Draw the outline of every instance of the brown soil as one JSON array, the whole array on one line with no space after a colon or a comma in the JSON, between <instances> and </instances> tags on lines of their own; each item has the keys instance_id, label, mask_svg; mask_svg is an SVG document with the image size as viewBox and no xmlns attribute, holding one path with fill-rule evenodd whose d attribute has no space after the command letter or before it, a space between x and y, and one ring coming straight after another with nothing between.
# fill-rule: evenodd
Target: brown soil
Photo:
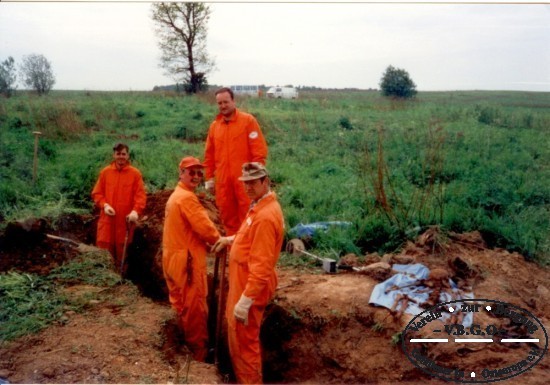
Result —
<instances>
[{"instance_id":1,"label":"brown soil","mask_svg":"<svg viewBox=\"0 0 550 385\"><path fill-rule=\"evenodd\" d=\"M172 191L165 191L149 196L147 212L136 230L135 241L129 252L128 281L108 289L91 286L78 285L65 288L67 296L83 298L94 295L83 313L66 312L57 322L41 332L0 345L0 378L16 383L220 383L233 381L225 346L221 346L219 366L191 361L174 322L172 312L166 301L166 293L160 265L160 248L165 201ZM382 280L380 276L341 271L334 275L324 274L320 267L300 270L279 267L279 289L273 302L268 306L261 335L264 352L264 380L273 383L405 383L409 384L444 383L427 375L412 365L395 342L412 316L393 317L388 310L367 304L373 287ZM443 235L434 227L406 246L399 254L380 256L373 254L361 258L345 256L350 265L358 266L382 261L387 263L420 262L431 268L445 268L461 286L472 286L476 298L488 298L511 303L531 312L545 325L549 325L550 311L549 270L526 261L521 255L487 247L479 233ZM75 257L79 251L70 243L46 238L46 232L92 245L95 234L94 216L69 216L54 224L45 220L9 224L0 240L0 272L15 270L43 274ZM502 351L486 344L469 350L443 349L434 353L441 362L458 357L472 368L489 363L496 367L508 357L522 354L521 349ZM547 383L549 360L546 356L530 371L509 381L533 385ZM215 221L217 217L213 203L203 196L202 201Z\"/></svg>"}]
</instances>

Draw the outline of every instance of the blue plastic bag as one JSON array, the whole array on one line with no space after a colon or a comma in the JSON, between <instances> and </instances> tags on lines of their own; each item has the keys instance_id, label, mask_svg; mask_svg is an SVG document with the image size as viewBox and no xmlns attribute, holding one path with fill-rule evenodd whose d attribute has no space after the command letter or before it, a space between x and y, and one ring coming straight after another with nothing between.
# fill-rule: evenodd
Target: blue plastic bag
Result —
<instances>
[{"instance_id":1,"label":"blue plastic bag","mask_svg":"<svg viewBox=\"0 0 550 385\"><path fill-rule=\"evenodd\" d=\"M326 222L318 222L307 224L303 224L301 223L290 229L289 233L292 237L303 238L311 238L316 231L321 231L326 232L331 227L335 226L344 228L350 226L352 222L332 221L328 221Z\"/></svg>"}]
</instances>

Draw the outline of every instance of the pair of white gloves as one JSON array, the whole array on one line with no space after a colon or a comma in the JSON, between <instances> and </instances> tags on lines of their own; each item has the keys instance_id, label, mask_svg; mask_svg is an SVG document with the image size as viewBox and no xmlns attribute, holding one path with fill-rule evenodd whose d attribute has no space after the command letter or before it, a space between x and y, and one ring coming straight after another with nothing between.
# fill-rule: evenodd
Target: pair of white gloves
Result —
<instances>
[{"instance_id":1,"label":"pair of white gloves","mask_svg":"<svg viewBox=\"0 0 550 385\"><path fill-rule=\"evenodd\" d=\"M234 309L234 315L237 320L244 323L246 326L248 323L248 317L249 311L254 300L242 294ZM231 245L235 237L235 235L227 237L220 237L216 243L212 247L212 251L216 253L228 246Z\"/></svg>"},{"instance_id":2,"label":"pair of white gloves","mask_svg":"<svg viewBox=\"0 0 550 385\"><path fill-rule=\"evenodd\" d=\"M138 213L134 210L133 209L127 217L126 216L127 221L135 224L138 220ZM107 203L106 203L103 208L106 215L111 216L115 216L116 214L114 208Z\"/></svg>"}]
</instances>

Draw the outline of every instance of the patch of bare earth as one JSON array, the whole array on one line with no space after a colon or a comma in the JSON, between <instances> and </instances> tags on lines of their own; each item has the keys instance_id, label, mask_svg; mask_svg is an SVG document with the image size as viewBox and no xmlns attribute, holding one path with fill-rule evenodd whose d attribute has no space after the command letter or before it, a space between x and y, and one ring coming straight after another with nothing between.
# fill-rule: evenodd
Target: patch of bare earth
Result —
<instances>
[{"instance_id":1,"label":"patch of bare earth","mask_svg":"<svg viewBox=\"0 0 550 385\"><path fill-rule=\"evenodd\" d=\"M264 381L271 383L349 383L406 384L445 383L420 371L406 357L400 347L399 334L413 316L406 314L396 316L387 309L368 304L372 289L389 274L382 267L396 263L422 263L431 268L445 268L461 287L471 287L476 297L508 302L530 311L547 327L550 316L549 270L527 261L520 255L500 249L489 249L478 233L443 235L431 228L414 242L408 243L398 255L367 255L363 264L354 256L346 256L347 263L359 266L383 262L370 271L324 274L321 268L305 271L279 267L279 288L273 302L268 306L261 335L264 358ZM191 361L173 319L173 314L166 300L159 253L165 202L171 192L162 192L149 197L148 213L136 231L136 241L131 250L128 277L133 281L107 289L81 285L65 288L67 295L78 296L95 295L84 313L67 313L55 324L35 335L27 336L0 346L0 377L14 383L217 383L231 381L230 369ZM458 359L476 369L489 363L496 367L509 358L523 355L522 347L503 350L495 345L485 344L472 349L447 348L433 351L439 363ZM17 251L0 253L0 271L9 271L9 259L13 268L25 271L30 264L18 260L19 254L48 266L48 248L64 258L50 260L54 266L71 259L75 249L38 236L35 245L37 255L28 246L22 254ZM531 385L547 384L549 364L547 356L532 369L509 382ZM203 201L216 218L211 202ZM502 328L514 329L499 318ZM76 234L73 238L85 239L84 233ZM478 324L487 320L473 318ZM212 281L211 263L208 281ZM228 363L226 355L221 362Z\"/></svg>"},{"instance_id":2,"label":"patch of bare earth","mask_svg":"<svg viewBox=\"0 0 550 385\"><path fill-rule=\"evenodd\" d=\"M215 366L191 361L183 345L179 345L172 318L171 309L165 305L156 303L141 295L133 285L119 285L100 293L99 298L90 303L87 311L82 314L68 313L56 324L38 334L21 338L0 350L0 375L13 383L202 383L217 383L221 382ZM92 292L97 293L97 288L85 286L67 287L67 295L84 296Z\"/></svg>"}]
</instances>

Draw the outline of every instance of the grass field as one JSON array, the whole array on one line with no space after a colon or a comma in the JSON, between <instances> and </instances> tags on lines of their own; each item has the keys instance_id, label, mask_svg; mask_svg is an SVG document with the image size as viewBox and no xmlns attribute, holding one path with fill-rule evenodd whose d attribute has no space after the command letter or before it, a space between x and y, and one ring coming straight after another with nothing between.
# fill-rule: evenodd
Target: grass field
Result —
<instances>
[{"instance_id":1,"label":"grass field","mask_svg":"<svg viewBox=\"0 0 550 385\"><path fill-rule=\"evenodd\" d=\"M268 167L285 213L287 230L300 223L323 221L349 221L352 226L317 237L317 249L336 254L392 251L427 227L437 225L446 230L459 231L480 230L490 244L518 252L545 265L550 263L550 93L465 91L449 92L420 92L415 100L402 102L385 99L375 92L302 92L298 100L237 99L238 107L257 116L269 145ZM89 212L92 206L90 192L100 169L110 161L112 144L122 140L130 145L133 163L142 171L149 193L173 187L177 179L177 165L182 156L191 155L202 157L207 129L216 113L213 95L181 96L169 93L137 92L83 92L56 91L44 97L23 93L0 101L0 215L3 222L32 215L55 217L65 212ZM33 131L40 131L37 178L33 184Z\"/></svg>"}]
</instances>

